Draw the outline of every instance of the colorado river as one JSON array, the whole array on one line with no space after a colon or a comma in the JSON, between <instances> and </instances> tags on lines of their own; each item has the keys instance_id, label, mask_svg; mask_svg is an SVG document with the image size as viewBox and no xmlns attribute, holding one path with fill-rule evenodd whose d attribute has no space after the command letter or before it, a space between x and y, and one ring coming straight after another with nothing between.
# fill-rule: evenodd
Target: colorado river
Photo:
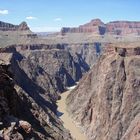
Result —
<instances>
[{"instance_id":1,"label":"colorado river","mask_svg":"<svg viewBox=\"0 0 140 140\"><path fill-rule=\"evenodd\" d=\"M75 86L72 87L68 90L70 91L67 91L61 94L61 99L57 101L58 109L58 111L62 113L62 116L61 114L60 118L63 122L63 126L70 131L71 134L74 139L79 140L86 140L86 139L85 135L81 132L79 128L77 127L76 126L73 122L71 118L66 110L66 104L65 102L67 97L71 90L75 88Z\"/></svg>"}]
</instances>

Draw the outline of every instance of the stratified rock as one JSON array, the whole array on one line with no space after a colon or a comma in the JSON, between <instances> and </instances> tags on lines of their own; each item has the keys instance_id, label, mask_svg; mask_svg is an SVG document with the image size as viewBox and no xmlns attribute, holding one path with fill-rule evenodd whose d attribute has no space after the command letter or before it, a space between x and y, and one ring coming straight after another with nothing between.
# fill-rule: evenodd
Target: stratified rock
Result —
<instances>
[{"instance_id":1,"label":"stratified rock","mask_svg":"<svg viewBox=\"0 0 140 140\"><path fill-rule=\"evenodd\" d=\"M56 92L62 92L67 86L71 86L75 84L82 76L83 74L89 70L89 65L85 62L84 57L83 57L79 54L73 51L74 53L73 55L71 51L69 51L68 47L63 45L63 44L50 45L40 44L31 44L29 45L13 45L6 48L4 48L0 49L1 53L12 53L14 54L13 65L13 71L15 71L15 66L19 66L16 69L20 69L21 72L24 71L28 77L28 78L32 80L37 84L42 87L43 90L40 92L45 92L49 94L54 98L58 98ZM23 81L19 78L23 76L21 75L14 74L16 75L16 81L18 81L18 83L24 85L28 90L28 82L23 79ZM24 80L25 81L27 85L25 86Z\"/></svg>"},{"instance_id":2,"label":"stratified rock","mask_svg":"<svg viewBox=\"0 0 140 140\"><path fill-rule=\"evenodd\" d=\"M107 33L115 35L122 35L120 36L124 35L123 36L132 34L135 35L140 35L140 23L139 21L135 22L131 21L112 21L114 22L110 22L106 24L107 32Z\"/></svg>"},{"instance_id":3,"label":"stratified rock","mask_svg":"<svg viewBox=\"0 0 140 140\"><path fill-rule=\"evenodd\" d=\"M25 139L46 140L44 139L52 140L56 139L57 140L72 140L71 136L67 130L62 126L62 123L54 112L55 110L56 109L50 107L55 106L54 102L55 102L50 96L46 94L46 100L41 97L41 91L38 85L34 84L33 80L28 81L29 79L23 72L14 61L15 53L1 53L0 56L0 111L0 139L9 140L21 140ZM14 74L18 74L15 76L21 76L18 80L23 79L24 79L23 83L26 81L30 82L28 83L28 87L33 89L28 91L25 85L15 85L15 81L16 83L17 84L21 82L17 81L16 80ZM16 66L15 67L13 72L12 65ZM20 59L20 55L18 55L18 60ZM29 91L33 91L32 95ZM17 59L17 55L16 53L16 57Z\"/></svg>"},{"instance_id":4,"label":"stratified rock","mask_svg":"<svg viewBox=\"0 0 140 140\"><path fill-rule=\"evenodd\" d=\"M130 34L132 35L136 35L134 36L140 35L140 22L138 21L114 21L104 24L106 23L104 23L99 19L95 19L93 20L92 20L88 23L80 26L78 27L70 28L65 27L61 29L61 34L64 35L66 33L94 33L96 35L103 35L107 34L123 36L130 35Z\"/></svg>"},{"instance_id":5,"label":"stratified rock","mask_svg":"<svg viewBox=\"0 0 140 140\"><path fill-rule=\"evenodd\" d=\"M76 88L70 94L67 99L67 107L70 114L76 123L80 125L87 136L88 136L89 140L138 140L140 137L139 129L140 111L140 107L139 103L140 99L140 55L137 55L137 53L133 53L135 48L124 49L119 47L114 53L106 55L101 57L98 63L94 65L90 72L84 76Z\"/></svg>"},{"instance_id":6,"label":"stratified rock","mask_svg":"<svg viewBox=\"0 0 140 140\"><path fill-rule=\"evenodd\" d=\"M76 28L77 27L73 28L67 28L65 27L61 29L61 32L62 34L67 33L93 33L97 34L102 35L104 34L106 29L105 30L105 26L104 23L99 19L95 19L90 22L86 24L82 25L80 25L80 26Z\"/></svg>"},{"instance_id":7,"label":"stratified rock","mask_svg":"<svg viewBox=\"0 0 140 140\"><path fill-rule=\"evenodd\" d=\"M30 30L26 22L23 22L19 25L15 25L8 23L0 21L0 31L19 31L17 30L21 31L25 31Z\"/></svg>"}]
</instances>

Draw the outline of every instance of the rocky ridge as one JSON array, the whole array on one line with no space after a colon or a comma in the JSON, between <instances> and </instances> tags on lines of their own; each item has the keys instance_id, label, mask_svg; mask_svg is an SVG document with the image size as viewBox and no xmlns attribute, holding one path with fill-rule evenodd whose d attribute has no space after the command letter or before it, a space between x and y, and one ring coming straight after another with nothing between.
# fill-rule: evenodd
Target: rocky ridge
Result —
<instances>
[{"instance_id":1,"label":"rocky ridge","mask_svg":"<svg viewBox=\"0 0 140 140\"><path fill-rule=\"evenodd\" d=\"M69 133L62 125L61 120L57 117L56 112L56 107L55 102L59 95L56 90L51 80L45 74L45 79L50 85L47 86L46 89L43 89L43 86L38 84L38 83L29 77L27 72L23 70L20 64L21 55L16 52L2 52L0 55L0 62L1 60L0 69L0 77L1 93L0 97L1 101L0 110L1 115L0 116L0 137L6 139L18 140L19 139L47 139L49 140L56 139L60 140L65 139L70 140L72 139ZM54 95L56 96L51 96L51 94Z\"/></svg>"},{"instance_id":2,"label":"rocky ridge","mask_svg":"<svg viewBox=\"0 0 140 140\"><path fill-rule=\"evenodd\" d=\"M18 139L22 140L25 138L29 138L29 134L30 136L31 137L36 136L34 137L39 138L38 134L33 130L31 124L26 121L19 119L16 117L18 113L17 105L19 98L19 97L14 87L14 83L12 77L10 76L12 76L9 70L9 65L4 65L6 64L2 63L0 65L0 89L1 93L0 98L0 135L0 139L8 140L9 139Z\"/></svg>"}]
</instances>

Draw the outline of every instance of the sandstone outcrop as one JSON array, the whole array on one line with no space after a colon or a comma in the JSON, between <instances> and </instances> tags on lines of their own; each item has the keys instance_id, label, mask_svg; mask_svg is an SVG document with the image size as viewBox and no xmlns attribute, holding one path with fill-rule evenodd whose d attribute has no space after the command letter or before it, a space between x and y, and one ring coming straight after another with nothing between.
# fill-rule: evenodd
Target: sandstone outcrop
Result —
<instances>
[{"instance_id":1,"label":"sandstone outcrop","mask_svg":"<svg viewBox=\"0 0 140 140\"><path fill-rule=\"evenodd\" d=\"M76 28L67 28L65 27L61 29L61 33L63 34L68 33L92 33L99 34L103 35L104 34L106 29L105 30L105 26L103 22L99 19L95 19L90 22L86 24L82 25L81 24L78 28L74 27Z\"/></svg>"},{"instance_id":2,"label":"sandstone outcrop","mask_svg":"<svg viewBox=\"0 0 140 140\"><path fill-rule=\"evenodd\" d=\"M89 73L84 76L78 85L76 89L73 90L67 99L67 108L71 116L77 124L81 126L83 130L90 140L138 140L140 137L139 129L140 111L140 107L139 103L140 97L140 56L139 51L135 52L140 49L140 48L135 49L135 48L115 48L114 52L104 56L102 56L97 64L95 64Z\"/></svg>"},{"instance_id":3,"label":"sandstone outcrop","mask_svg":"<svg viewBox=\"0 0 140 140\"><path fill-rule=\"evenodd\" d=\"M108 33L116 35L122 35L120 36L124 35L123 36L131 34L136 35L140 35L140 22L136 22L124 21L115 21L107 23L107 27L106 25L107 31Z\"/></svg>"},{"instance_id":4,"label":"sandstone outcrop","mask_svg":"<svg viewBox=\"0 0 140 140\"><path fill-rule=\"evenodd\" d=\"M14 25L10 23L7 23L0 21L0 48L2 48L6 47L10 45L17 44L23 44L21 43L26 44L31 42L35 42L38 38L37 34L33 33L28 26L26 22L22 22L22 23L18 25Z\"/></svg>"},{"instance_id":5,"label":"sandstone outcrop","mask_svg":"<svg viewBox=\"0 0 140 140\"><path fill-rule=\"evenodd\" d=\"M95 20L91 20L89 23L79 26L80 27L70 28L65 28L67 27L62 28L61 32L64 36L65 33L94 33L96 35L103 35L107 34L123 36L129 35L133 35L137 36L140 35L140 23L138 20L137 22L133 21L115 21L104 24L106 23L104 23L99 19L93 19Z\"/></svg>"},{"instance_id":6,"label":"sandstone outcrop","mask_svg":"<svg viewBox=\"0 0 140 140\"><path fill-rule=\"evenodd\" d=\"M22 22L21 24L17 25L15 25L8 23L0 21L0 31L25 31L30 30L26 22Z\"/></svg>"},{"instance_id":7,"label":"sandstone outcrop","mask_svg":"<svg viewBox=\"0 0 140 140\"><path fill-rule=\"evenodd\" d=\"M78 42L77 39L77 34L72 34L65 37L56 32L55 39L53 35L49 38L44 38L38 37L30 31L26 23L24 22L19 25L14 25L0 22L0 40L1 44L0 53L0 138L16 140L20 139L55 140L72 140L70 133L63 127L62 122L57 115L58 115L56 102L60 97L61 92L65 91L67 87L73 85L82 78L82 79L77 87L70 95L67 100L68 110L71 115L74 119L83 129L88 138L92 140L135 140L139 139L140 110L139 106L140 80L139 70L140 66L140 52L139 43L135 48L127 47L126 43L124 43L124 47L113 46L108 40L104 39L104 35L108 34L121 36L130 34L139 35L139 23L137 22L118 21L105 24L100 19L96 19L88 23L77 28L68 28L62 29L62 35L69 33L79 33ZM95 36L93 35L101 35L102 41L93 40ZM85 35L80 33L88 33L87 37ZM87 73L91 67L91 72ZM60 41L61 44L55 43ZM10 47L4 47L8 45Z\"/></svg>"}]
</instances>

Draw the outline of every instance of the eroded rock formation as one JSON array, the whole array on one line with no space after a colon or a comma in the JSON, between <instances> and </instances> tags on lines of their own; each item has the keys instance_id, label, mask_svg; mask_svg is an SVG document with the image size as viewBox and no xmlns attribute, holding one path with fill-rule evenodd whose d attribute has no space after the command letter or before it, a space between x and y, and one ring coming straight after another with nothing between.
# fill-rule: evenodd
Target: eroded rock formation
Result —
<instances>
[{"instance_id":1,"label":"eroded rock formation","mask_svg":"<svg viewBox=\"0 0 140 140\"><path fill-rule=\"evenodd\" d=\"M91 20L89 23L79 26L80 27L70 28L65 28L67 27L62 28L61 32L62 34L69 33L93 33L97 35L106 35L104 34L118 35L123 36L128 35L132 34L130 35L136 35L134 36L140 35L140 23L139 21L135 22L131 21L115 21L104 24L106 23L104 23L99 19L93 19L95 20Z\"/></svg>"},{"instance_id":2,"label":"eroded rock formation","mask_svg":"<svg viewBox=\"0 0 140 140\"><path fill-rule=\"evenodd\" d=\"M0 21L0 31L25 31L30 30L26 22L23 22L19 25L15 25L8 23Z\"/></svg>"},{"instance_id":3,"label":"eroded rock formation","mask_svg":"<svg viewBox=\"0 0 140 140\"><path fill-rule=\"evenodd\" d=\"M56 112L56 107L55 102L59 95L57 90L50 78L48 73L45 76L42 70L31 67L33 71L24 71L23 67L27 65L21 65L20 61L23 59L22 55L17 52L4 52L0 54L0 138L6 140L10 139L12 140L33 139L40 140L46 139L50 140L54 139L61 140L65 139L70 140L72 139L69 133L62 125L61 120L57 117ZM37 76L42 75L42 79L39 83L28 74L31 74ZM44 88L45 81L48 85ZM40 84L41 82L44 84Z\"/></svg>"},{"instance_id":4,"label":"eroded rock formation","mask_svg":"<svg viewBox=\"0 0 140 140\"><path fill-rule=\"evenodd\" d=\"M14 96L7 97L10 93L10 91L6 92L6 99L1 99L2 106L6 106L8 112L8 116L4 114L3 118L5 119L0 121L2 122L10 120L8 128L5 124L1 128L1 137L10 137L8 138L16 137L19 139L31 138L40 139L55 139L59 140L66 139L72 139L68 131L63 128L62 123L57 116L57 107L55 103L58 98L59 100L59 94L65 90L67 86L73 85L82 77L83 73L89 70L89 66L85 63L84 57L79 56L82 55L75 51L69 50L69 48L64 45L56 44L57 45L31 44L29 45L13 45L5 48L1 48L0 51L1 52L0 57L1 62L4 66L8 67L6 73L12 81L13 86L8 88L12 88L12 92ZM10 105L11 101L12 100L14 104ZM7 89L10 85L6 85ZM2 79L3 84L4 80ZM14 83L16 84L14 87ZM20 131L24 129L24 131ZM4 86L1 87L4 88Z\"/></svg>"},{"instance_id":5,"label":"eroded rock formation","mask_svg":"<svg viewBox=\"0 0 140 140\"><path fill-rule=\"evenodd\" d=\"M61 29L61 32L62 34L67 33L93 33L103 35L104 34L106 30L105 25L100 19L95 19L90 22L86 24L82 25L81 24L78 28L74 27L76 28L69 28L65 27Z\"/></svg>"},{"instance_id":6,"label":"eroded rock formation","mask_svg":"<svg viewBox=\"0 0 140 140\"><path fill-rule=\"evenodd\" d=\"M6 140L12 139L23 140L24 138L35 137L36 139L39 138L39 135L33 130L31 125L27 122L16 117L20 116L19 115L18 113L19 113L18 107L20 107L21 107L19 101L21 98L16 91L14 87L14 82L12 78L12 75L9 70L9 65L4 65L6 64L2 63L0 65L0 123L0 138ZM20 106L17 107L17 104L18 105ZM22 112L23 114L26 112ZM25 114L28 115L30 114Z\"/></svg>"},{"instance_id":7,"label":"eroded rock formation","mask_svg":"<svg viewBox=\"0 0 140 140\"><path fill-rule=\"evenodd\" d=\"M82 57L79 56L75 54L75 58L73 55L63 44L50 45L40 44L33 44L31 45L13 45L7 48L3 48L2 47L1 52L10 52L14 53L14 58L13 60L15 63L18 62L19 68L24 71L27 76L46 90L52 87L53 86L55 87L55 91L51 91L52 96L56 91L61 92L68 86L72 86L73 85L82 77L83 73L87 72L89 70L89 66ZM14 68L16 66L13 66L13 70ZM44 77L45 78L47 79L45 81ZM24 82L21 79L22 83Z\"/></svg>"},{"instance_id":8,"label":"eroded rock formation","mask_svg":"<svg viewBox=\"0 0 140 140\"><path fill-rule=\"evenodd\" d=\"M113 34L116 35L123 35L123 36L131 34L136 35L140 35L140 22L136 21L138 22L124 21L112 21L114 22L110 22L106 24L107 33Z\"/></svg>"},{"instance_id":9,"label":"eroded rock formation","mask_svg":"<svg viewBox=\"0 0 140 140\"><path fill-rule=\"evenodd\" d=\"M59 99L61 92L65 91L66 87L74 85L93 65L92 70L84 76L77 88L71 93L67 100L68 110L76 122L82 126L89 139L94 140L139 140L140 110L139 106L140 80L139 70L140 66L139 59L140 51L139 44L136 48L107 47L110 43L97 41L89 43L88 40L82 43L73 44L69 43L70 37L66 38L68 44L57 44L53 43L46 45L44 40L39 41L35 39L37 35L23 32L23 34L20 32L30 30L25 22L19 25L14 25L0 22L0 31L12 31L9 37L9 32L4 32L2 40L5 47L5 42L11 42L9 44L20 44L22 40L24 45L11 45L8 47L0 49L0 130L0 139L27 139L70 140L72 139L68 131L63 126L61 121L57 115L57 111L56 100ZM93 33L97 35L111 34L114 35L125 35L132 34L139 35L139 22L113 22L105 24L100 20L96 19L87 24L79 26L79 28L67 28L62 30L62 34L69 33ZM17 36L15 36L13 31L19 31ZM29 40L23 39L26 35ZM87 36L92 39L93 37ZM38 42L44 42L41 44ZM19 39L17 43L17 38Z\"/></svg>"},{"instance_id":10,"label":"eroded rock formation","mask_svg":"<svg viewBox=\"0 0 140 140\"><path fill-rule=\"evenodd\" d=\"M115 52L105 56L102 56L97 64L93 66L90 72L82 78L76 89L73 90L67 99L67 107L70 114L77 124L81 126L87 136L88 136L89 140L138 140L140 137L140 127L139 129L140 121L140 107L139 103L140 97L140 73L139 75L140 67L140 55L133 50L140 50L140 49L129 48L127 51L127 48L116 48Z\"/></svg>"}]
</instances>

